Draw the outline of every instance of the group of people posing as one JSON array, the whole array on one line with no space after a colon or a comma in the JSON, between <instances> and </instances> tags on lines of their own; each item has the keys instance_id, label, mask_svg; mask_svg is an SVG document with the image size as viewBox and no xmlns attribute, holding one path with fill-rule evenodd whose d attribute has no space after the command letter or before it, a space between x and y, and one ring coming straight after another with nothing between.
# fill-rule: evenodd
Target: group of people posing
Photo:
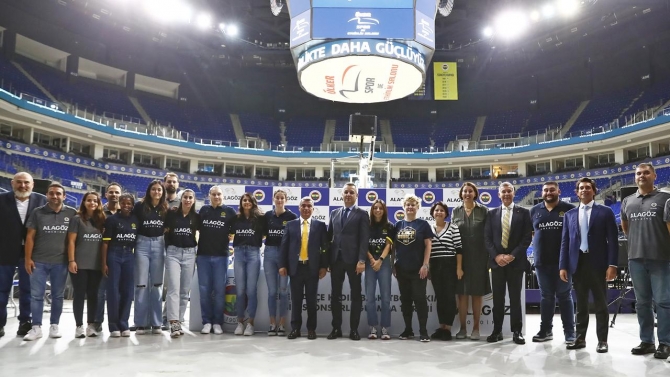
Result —
<instances>
[{"instance_id":1,"label":"group of people posing","mask_svg":"<svg viewBox=\"0 0 670 377\"><path fill-rule=\"evenodd\" d=\"M533 241L535 268L541 292L541 326L533 342L553 340L552 321L558 300L567 349L584 349L589 316L589 292L593 295L597 324L598 352L607 352L608 316L605 283L617 277L618 257L617 227L612 209L595 203L596 181L581 177L574 189L580 201L578 208L561 200L557 182L546 182L542 188L542 202L529 210L514 204L515 188L509 181L499 184L498 195L503 205L490 209L479 203L477 186L466 181L458 191L462 204L451 211L442 201L435 202L430 209L433 224L416 217L422 200L410 194L403 199L405 218L392 225L383 199L374 201L369 213L356 205L359 192L353 183L342 188L343 207L333 210L328 224L313 218L314 202L310 197L301 198L298 215L285 208L287 193L279 189L273 193L274 210L262 213L253 194L241 195L238 212L224 204L220 186L209 189L210 204L195 212L195 193L187 188L177 197L178 181L174 173L149 184L144 198L137 203L114 182L107 187L105 207L98 192L86 192L78 211L63 204L66 189L58 183L51 183L45 200L32 193L32 176L19 172L12 181L13 192L0 195L0 241L4 246L0 258L0 337L5 333L7 295L15 267L19 264L20 316L19 334L29 341L42 337L42 311L47 277L51 282L52 307L49 336L61 337L58 327L68 270L73 284L76 337L95 336L100 333L105 293L111 337L130 337L129 316L133 300L136 334L160 333L165 321L171 336L180 337L192 278L197 264L203 334L222 334L229 242L233 241L236 294L237 335L253 336L262 248L264 242L263 268L267 284L270 325L267 335L301 337L303 298L307 312L307 338L316 339L318 281L330 273L332 326L328 339L342 338L342 288L346 276L350 287L349 339L360 340L359 323L363 306L361 277L365 276L366 312L370 339L391 339L391 276L397 279L404 325L399 339L413 339L413 312L417 314L420 341L462 339L479 340L483 296L493 293L493 332L485 338L489 342L502 341L506 294L509 300L510 328L515 343L524 344L521 298L524 273L531 268L525 253ZM623 229L629 236L629 264L636 295L641 344L631 350L633 354L653 353L656 358L667 358L670 349L670 195L654 188L655 173L652 165L643 163L636 168L637 193L623 199L621 216ZM429 336L426 289L429 278L435 291L439 327ZM652 299L658 314L658 349L655 344ZM289 332L286 323L289 288L292 302ZM573 284L577 294L576 322L571 292ZM88 305L87 328L83 322L84 297ZM451 329L457 314L461 325L455 335ZM163 273L168 294L162 308ZM469 309L473 315L472 328L466 326ZM377 290L381 300L379 319L377 307Z\"/></svg>"}]
</instances>

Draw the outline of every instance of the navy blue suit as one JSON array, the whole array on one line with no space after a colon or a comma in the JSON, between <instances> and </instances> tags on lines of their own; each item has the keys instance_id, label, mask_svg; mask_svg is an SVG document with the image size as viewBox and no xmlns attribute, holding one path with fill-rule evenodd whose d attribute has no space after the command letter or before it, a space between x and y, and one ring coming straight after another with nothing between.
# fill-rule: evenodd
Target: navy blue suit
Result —
<instances>
[{"instance_id":1,"label":"navy blue suit","mask_svg":"<svg viewBox=\"0 0 670 377\"><path fill-rule=\"evenodd\" d=\"M306 263L302 263L299 259L301 249L303 217L289 221L286 225L280 248L279 268L286 268L290 278L291 301L292 305L291 316L291 329L300 331L302 324L302 310L303 294L305 297L308 315L307 322L307 331L315 331L317 323L317 295L319 276L319 269L328 267L328 260L326 251L328 244L326 224L312 218L309 229L308 246L308 259Z\"/></svg>"},{"instance_id":2,"label":"navy blue suit","mask_svg":"<svg viewBox=\"0 0 670 377\"><path fill-rule=\"evenodd\" d=\"M559 265L561 270L565 270L572 275L577 298L576 333L578 339L584 340L587 332L589 319L589 291L593 296L597 325L596 329L598 340L602 342L607 342L609 316L606 299L606 274L608 266L618 266L618 230L613 211L608 207L594 203L590 213L588 232L588 253L584 253L580 248L581 242L581 232L579 223L580 207L574 208L565 214L562 234L561 249Z\"/></svg>"},{"instance_id":3,"label":"navy blue suit","mask_svg":"<svg viewBox=\"0 0 670 377\"><path fill-rule=\"evenodd\" d=\"M0 327L5 327L7 316L6 309L16 267L18 266L19 276L19 322L27 322L31 320L30 299L30 280L24 265L24 244L26 232L25 222L22 222L18 211L14 192L0 193L0 321ZM34 209L46 204L46 197L38 193L31 193L26 216L26 222Z\"/></svg>"},{"instance_id":4,"label":"navy blue suit","mask_svg":"<svg viewBox=\"0 0 670 377\"><path fill-rule=\"evenodd\" d=\"M492 289L494 305L493 309L494 327L493 333L501 333L504 320L504 314L506 287L509 294L510 310L510 327L512 332L521 332L523 324L521 302L521 297L523 277L528 265L527 256L527 250L532 240L532 225L530 211L515 204L512 210L507 249L501 245L502 237L502 207L491 209L488 213L485 228L485 245L490 257L490 265L492 269ZM500 254L511 254L515 259L503 268L495 262L495 257Z\"/></svg>"}]
</instances>

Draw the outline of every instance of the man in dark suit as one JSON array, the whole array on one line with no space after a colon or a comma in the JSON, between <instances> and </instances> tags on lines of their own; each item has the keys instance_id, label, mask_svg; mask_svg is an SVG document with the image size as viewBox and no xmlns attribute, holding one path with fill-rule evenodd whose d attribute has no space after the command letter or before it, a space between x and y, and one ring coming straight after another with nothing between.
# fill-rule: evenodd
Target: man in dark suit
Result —
<instances>
[{"instance_id":1,"label":"man in dark suit","mask_svg":"<svg viewBox=\"0 0 670 377\"><path fill-rule=\"evenodd\" d=\"M292 305L291 322L292 330L287 337L291 340L301 336L300 332L302 324L302 303L304 294L307 307L307 320L308 340L316 339L317 313L317 297L318 281L326 275L328 262L326 252L328 242L326 224L311 217L314 211L313 200L309 197L304 197L300 204L300 218L289 221L286 225L280 248L279 272L281 276L290 276L290 285Z\"/></svg>"},{"instance_id":2,"label":"man in dark suit","mask_svg":"<svg viewBox=\"0 0 670 377\"><path fill-rule=\"evenodd\" d=\"M16 335L25 336L32 327L31 320L30 297L30 279L24 267L24 245L26 234L26 229L25 225L34 208L46 205L46 196L32 192L34 184L32 176L25 172L18 172L11 180L12 192L2 193L0 197L0 247L0 337L4 335L4 328L7 318L7 305L16 267L19 266L19 328Z\"/></svg>"},{"instance_id":3,"label":"man in dark suit","mask_svg":"<svg viewBox=\"0 0 670 377\"><path fill-rule=\"evenodd\" d=\"M502 206L491 210L487 215L485 230L485 244L490 257L490 265L492 269L492 281L494 330L491 335L486 338L488 342L502 341L502 328L504 320L506 287L509 293L510 313L510 327L513 333L513 341L517 344L526 344L522 333L523 321L521 303L521 298L523 277L528 265L527 256L527 251L532 239L532 223L529 210L513 204L515 192L514 186L508 182L502 182L498 189L498 195L502 202Z\"/></svg>"},{"instance_id":4,"label":"man in dark suit","mask_svg":"<svg viewBox=\"0 0 670 377\"><path fill-rule=\"evenodd\" d=\"M330 220L328 231L328 239L331 243L329 260L330 266L332 291L331 296L332 324L333 328L327 339L335 339L342 336L341 326L342 322L342 306L341 302L342 288L345 276L347 274L351 293L350 330L350 340L360 340L358 329L362 307L362 296L361 275L365 268L369 238L369 216L366 211L356 206L358 195L356 186L352 183L347 183L344 187L342 192L344 207L331 211Z\"/></svg>"},{"instance_id":5,"label":"man in dark suit","mask_svg":"<svg viewBox=\"0 0 670 377\"><path fill-rule=\"evenodd\" d=\"M593 296L597 325L596 330L598 341L596 352L601 353L609 352L607 341L609 316L606 299L606 281L616 278L618 258L618 230L613 212L609 207L595 203L594 198L597 192L596 183L589 178L584 177L576 182L576 192L580 200L580 206L565 213L562 235L560 259L559 263L561 280L568 282L568 272L572 275L577 297L576 330L576 341L567 344L567 349L580 349L586 346L585 339L589 321L589 291Z\"/></svg>"}]
</instances>

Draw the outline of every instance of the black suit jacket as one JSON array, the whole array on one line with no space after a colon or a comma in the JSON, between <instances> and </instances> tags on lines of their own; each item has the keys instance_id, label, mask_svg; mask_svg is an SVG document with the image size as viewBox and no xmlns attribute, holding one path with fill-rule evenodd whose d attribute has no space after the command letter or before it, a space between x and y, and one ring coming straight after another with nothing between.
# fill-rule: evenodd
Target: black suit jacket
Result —
<instances>
[{"instance_id":1,"label":"black suit jacket","mask_svg":"<svg viewBox=\"0 0 670 377\"><path fill-rule=\"evenodd\" d=\"M22 223L17 207L14 191L3 193L0 194L0 265L17 265L20 259L24 257L24 252L23 243L25 240L27 231L24 223ZM26 222L35 208L42 206L46 204L46 198L44 195L32 192L30 196L28 209L26 216Z\"/></svg>"},{"instance_id":2,"label":"black suit jacket","mask_svg":"<svg viewBox=\"0 0 670 377\"><path fill-rule=\"evenodd\" d=\"M356 264L359 260L366 261L369 241L369 230L370 219L367 211L355 206L342 225L342 217L344 213L344 207L333 210L330 216L330 223L328 227L328 239L331 243L329 254L329 258L331 264L337 260L338 254L342 254L342 261L348 264Z\"/></svg>"},{"instance_id":3,"label":"black suit jacket","mask_svg":"<svg viewBox=\"0 0 670 377\"><path fill-rule=\"evenodd\" d=\"M526 270L528 266L527 255L527 250L532 240L532 235L533 227L529 211L517 205L514 205L510 227L510 234L508 240L508 248L504 250L501 244L502 236L502 227L501 223L502 211L502 207L498 207L493 209L488 212L485 228L485 245L490 257L490 264L491 268L499 268L494 258L499 254L512 254L515 259L509 266L518 269Z\"/></svg>"},{"instance_id":4,"label":"black suit jacket","mask_svg":"<svg viewBox=\"0 0 670 377\"><path fill-rule=\"evenodd\" d=\"M300 218L289 221L286 225L280 248L279 268L287 268L289 276L294 276L297 272L299 261L302 237L302 225L303 219L299 217ZM328 262L326 253L328 244L327 237L327 229L325 223L318 220L312 219L310 225L308 241L308 254L310 275L318 277L319 269L328 267Z\"/></svg>"}]
</instances>

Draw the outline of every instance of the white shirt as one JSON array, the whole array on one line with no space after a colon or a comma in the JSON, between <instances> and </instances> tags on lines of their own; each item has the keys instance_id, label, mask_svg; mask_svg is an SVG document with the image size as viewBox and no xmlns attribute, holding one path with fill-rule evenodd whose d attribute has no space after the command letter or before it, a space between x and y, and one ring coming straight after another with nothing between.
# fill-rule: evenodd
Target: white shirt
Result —
<instances>
[{"instance_id":1,"label":"white shirt","mask_svg":"<svg viewBox=\"0 0 670 377\"><path fill-rule=\"evenodd\" d=\"M21 220L22 223L25 224L28 209L30 201L30 199L23 201L16 199L17 210L18 210Z\"/></svg>"},{"instance_id":2,"label":"white shirt","mask_svg":"<svg viewBox=\"0 0 670 377\"><path fill-rule=\"evenodd\" d=\"M514 204L513 202L508 206L510 207L505 207L503 204L501 207L501 226L504 219L506 211L506 208L509 208L509 224L511 228L512 217L513 215Z\"/></svg>"},{"instance_id":3,"label":"white shirt","mask_svg":"<svg viewBox=\"0 0 670 377\"><path fill-rule=\"evenodd\" d=\"M587 226L590 221L590 218L592 210L594 203L593 199L592 201L587 204L580 204L579 209L580 212L578 217L580 222L582 220L582 216L581 214L583 210L584 207L588 207L588 210L585 211L586 218L587 222Z\"/></svg>"}]
</instances>

